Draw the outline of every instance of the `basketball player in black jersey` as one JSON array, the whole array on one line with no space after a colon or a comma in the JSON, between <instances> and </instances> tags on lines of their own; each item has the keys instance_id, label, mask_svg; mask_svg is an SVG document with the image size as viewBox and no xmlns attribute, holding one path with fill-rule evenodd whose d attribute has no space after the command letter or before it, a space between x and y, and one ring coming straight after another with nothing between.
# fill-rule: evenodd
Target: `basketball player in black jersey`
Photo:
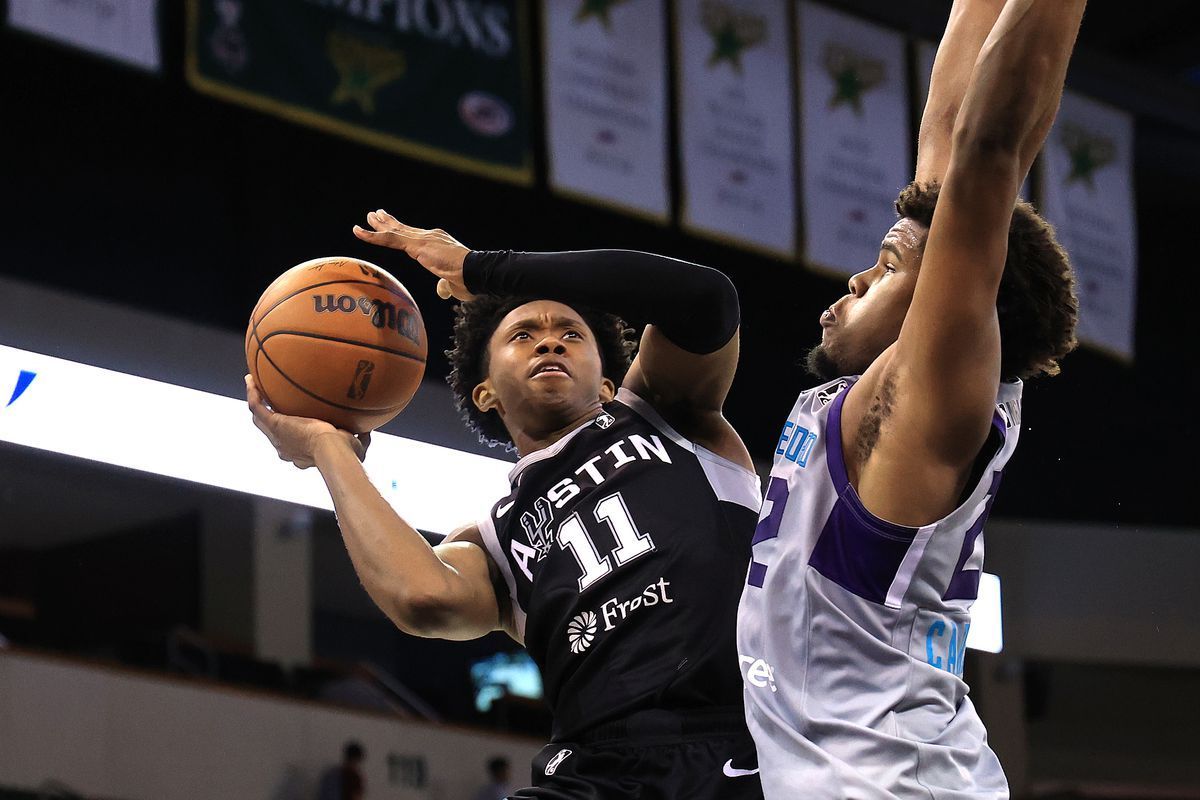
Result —
<instances>
[{"instance_id":1,"label":"basketball player in black jersey","mask_svg":"<svg viewBox=\"0 0 1200 800\"><path fill-rule=\"evenodd\" d=\"M483 520L460 528L433 548L379 496L360 466L366 443L325 423L272 413L248 377L248 398L256 422L284 458L303 468L317 465L330 490L348 551L367 592L401 630L428 638L471 639L501 628L523 644L541 669L554 720L553 739L534 762L532 787L516 793L521 798L760 798L753 744L746 731L734 637L737 605L761 498L749 454L721 411L738 358L739 311L734 286L716 270L644 253L613 251L538 254L470 251L442 231L410 228L379 210L355 233L365 241L402 250L440 278L439 294L460 298L451 381L461 408L483 439L513 445L522 457L510 474L511 490ZM591 306L648 322L631 366L622 321Z\"/></svg>"}]
</instances>

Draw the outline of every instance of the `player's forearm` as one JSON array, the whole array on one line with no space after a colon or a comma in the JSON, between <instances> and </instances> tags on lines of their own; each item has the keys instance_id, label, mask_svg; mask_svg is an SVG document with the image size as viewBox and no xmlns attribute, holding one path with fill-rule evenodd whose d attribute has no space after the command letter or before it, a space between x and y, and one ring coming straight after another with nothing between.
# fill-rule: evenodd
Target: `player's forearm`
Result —
<instances>
[{"instance_id":1,"label":"player's forearm","mask_svg":"<svg viewBox=\"0 0 1200 800\"><path fill-rule=\"evenodd\" d=\"M1014 167L1027 171L1043 141L1058 107L1069 59L1087 0L1009 0L981 50L956 124L953 143L955 158L981 162L1012 161Z\"/></svg>"},{"instance_id":2,"label":"player's forearm","mask_svg":"<svg viewBox=\"0 0 1200 800\"><path fill-rule=\"evenodd\" d=\"M731 340L741 320L737 292L727 277L717 270L671 258L638 251L618 250L596 250L549 253L528 253L508 251L472 251L464 265L464 279L471 292L552 299L567 303L578 303L644 323L654 324L669 340L690 353L703 354L713 353Z\"/></svg>"},{"instance_id":3,"label":"player's forearm","mask_svg":"<svg viewBox=\"0 0 1200 800\"><path fill-rule=\"evenodd\" d=\"M428 635L426 622L432 607L447 590L448 569L421 534L399 516L371 483L354 453L335 437L329 437L319 442L315 451L316 465L325 481L332 498L345 545L361 582L372 599L397 626L409 633Z\"/></svg>"},{"instance_id":4,"label":"player's forearm","mask_svg":"<svg viewBox=\"0 0 1200 800\"><path fill-rule=\"evenodd\" d=\"M916 180L924 182L943 178L950 154L951 140L956 119L970 83L973 70L981 48L996 22L1004 6L1004 0L955 0L933 66L928 94L919 130Z\"/></svg>"}]
</instances>

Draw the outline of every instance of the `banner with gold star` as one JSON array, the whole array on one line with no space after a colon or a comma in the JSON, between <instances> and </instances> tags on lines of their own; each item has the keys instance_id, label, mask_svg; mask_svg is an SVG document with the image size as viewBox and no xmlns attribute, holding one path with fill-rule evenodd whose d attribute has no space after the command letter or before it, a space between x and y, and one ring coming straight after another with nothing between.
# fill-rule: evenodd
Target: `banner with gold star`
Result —
<instances>
[{"instance_id":1,"label":"banner with gold star","mask_svg":"<svg viewBox=\"0 0 1200 800\"><path fill-rule=\"evenodd\" d=\"M290 0L188 0L187 80L199 91L414 158L522 184L533 182L528 106L528 6L521 0L483 0L471 3L438 4L399 0L389 3L330 3Z\"/></svg>"},{"instance_id":2,"label":"banner with gold star","mask_svg":"<svg viewBox=\"0 0 1200 800\"><path fill-rule=\"evenodd\" d=\"M666 36L664 0L542 0L545 35L545 92L547 148L550 187L562 194L619 209L663 223L670 218Z\"/></svg>"},{"instance_id":3,"label":"banner with gold star","mask_svg":"<svg viewBox=\"0 0 1200 800\"><path fill-rule=\"evenodd\" d=\"M43 0L8 0L7 22L11 27L152 72L161 71L161 60L157 0L107 0L103 3L63 2L47 2Z\"/></svg>"},{"instance_id":4,"label":"banner with gold star","mask_svg":"<svg viewBox=\"0 0 1200 800\"><path fill-rule=\"evenodd\" d=\"M786 4L773 0L675 0L679 111L678 134L681 151L681 223L690 230L789 258L794 257L796 246L794 123L792 92L790 18Z\"/></svg>"},{"instance_id":5,"label":"banner with gold star","mask_svg":"<svg viewBox=\"0 0 1200 800\"><path fill-rule=\"evenodd\" d=\"M816 4L801 2L798 7L802 188L802 212L805 260L814 268L847 276L876 263L882 238L895 220L893 199L912 177L906 49L904 38L899 34Z\"/></svg>"},{"instance_id":6,"label":"banner with gold star","mask_svg":"<svg viewBox=\"0 0 1200 800\"><path fill-rule=\"evenodd\" d=\"M1059 112L1043 150L1042 213L1056 228L1059 240L1070 256L1075 270L1080 309L1078 339L1125 360L1133 360L1138 257L1137 252L1136 207L1133 186L1133 145L1134 123L1133 115L1067 90L1063 97Z\"/></svg>"}]
</instances>

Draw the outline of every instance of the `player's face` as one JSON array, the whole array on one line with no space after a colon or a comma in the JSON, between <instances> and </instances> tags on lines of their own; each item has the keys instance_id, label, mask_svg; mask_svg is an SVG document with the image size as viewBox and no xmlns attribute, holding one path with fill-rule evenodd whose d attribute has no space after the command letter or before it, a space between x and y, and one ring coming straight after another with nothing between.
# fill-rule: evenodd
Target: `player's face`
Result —
<instances>
[{"instance_id":1,"label":"player's face","mask_svg":"<svg viewBox=\"0 0 1200 800\"><path fill-rule=\"evenodd\" d=\"M488 378L475 390L475 400L482 410L490 400L510 430L515 425L529 431L550 431L572 422L601 402L611 400L615 390L613 384L603 377L601 356L595 336L581 316L567 305L552 301L535 301L515 308L501 320L489 342Z\"/></svg>"},{"instance_id":2,"label":"player's face","mask_svg":"<svg viewBox=\"0 0 1200 800\"><path fill-rule=\"evenodd\" d=\"M917 276L929 228L904 217L892 227L882 241L878 260L873 266L853 276L848 283L849 292L821 314L822 342L809 353L807 366L821 381L844 375L860 374L897 339L915 289Z\"/></svg>"}]
</instances>

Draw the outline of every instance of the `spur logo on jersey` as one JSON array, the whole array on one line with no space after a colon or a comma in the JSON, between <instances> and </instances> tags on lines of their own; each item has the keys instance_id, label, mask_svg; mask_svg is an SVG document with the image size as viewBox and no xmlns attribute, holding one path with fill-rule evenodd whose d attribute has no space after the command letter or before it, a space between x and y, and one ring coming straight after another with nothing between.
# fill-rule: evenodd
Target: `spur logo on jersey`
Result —
<instances>
[{"instance_id":1,"label":"spur logo on jersey","mask_svg":"<svg viewBox=\"0 0 1200 800\"><path fill-rule=\"evenodd\" d=\"M572 653L579 654L585 651L592 643L597 632L598 622L596 613L590 611L585 611L575 616L570 622L567 629L568 640Z\"/></svg>"},{"instance_id":2,"label":"spur logo on jersey","mask_svg":"<svg viewBox=\"0 0 1200 800\"><path fill-rule=\"evenodd\" d=\"M527 511L522 514L520 522L538 563L550 553L554 540L554 532L551 528L554 518L554 510L549 500L544 496L535 501L533 511Z\"/></svg>"},{"instance_id":3,"label":"spur logo on jersey","mask_svg":"<svg viewBox=\"0 0 1200 800\"><path fill-rule=\"evenodd\" d=\"M809 458L818 438L817 434L790 421L785 422L775 453L803 468L807 466Z\"/></svg>"}]
</instances>

